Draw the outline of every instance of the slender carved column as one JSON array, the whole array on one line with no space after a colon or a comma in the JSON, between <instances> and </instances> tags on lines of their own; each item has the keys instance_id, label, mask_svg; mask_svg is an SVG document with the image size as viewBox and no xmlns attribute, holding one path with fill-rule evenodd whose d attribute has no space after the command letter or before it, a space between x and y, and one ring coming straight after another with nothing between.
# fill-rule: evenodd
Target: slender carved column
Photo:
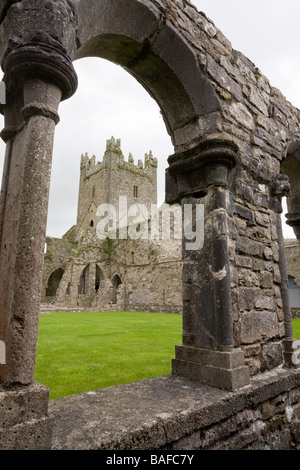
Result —
<instances>
[{"instance_id":1,"label":"slender carved column","mask_svg":"<svg viewBox=\"0 0 300 470\"><path fill-rule=\"evenodd\" d=\"M286 261L281 219L282 207L282 197L289 195L290 190L289 177L285 175L279 175L273 183L271 190L272 203L272 207L276 215L276 225L278 238L279 252L279 266L281 279L280 288L283 306L285 330L285 338L283 341L283 347L284 363L286 367L293 368L299 368L300 364L293 362L294 346L294 342L292 322L292 315L290 305L288 290L288 276L287 272ZM294 225L299 228L300 219ZM295 230L296 236L300 235L299 229L297 234L297 230Z\"/></svg>"},{"instance_id":2,"label":"slender carved column","mask_svg":"<svg viewBox=\"0 0 300 470\"><path fill-rule=\"evenodd\" d=\"M28 44L16 44L5 57L2 65L5 73L4 78L8 92L8 104L5 110L5 128L2 132L2 136L8 143L7 160L4 178L5 183L1 198L1 208L0 297L0 339L6 344L6 364L1 365L0 378L6 384L15 383L28 384L33 383L40 299L40 293L48 202L52 153L55 126L59 119L57 111L61 99L71 95L76 89L76 75L70 61L62 48L46 35L38 33Z\"/></svg>"},{"instance_id":3,"label":"slender carved column","mask_svg":"<svg viewBox=\"0 0 300 470\"><path fill-rule=\"evenodd\" d=\"M183 345L176 347L176 357L173 361L173 374L221 388L234 390L250 382L249 368L245 366L243 352L233 346L233 329L230 268L230 229L232 213L232 201L231 186L236 159L237 148L232 143L221 141L208 141L186 152L170 157L167 175L167 203L181 200L183 211L183 227L192 226L192 230L183 236ZM186 220L188 212L184 208L189 205L194 209L189 213L197 216L195 220ZM197 230L203 230L202 243L191 243L190 237L193 232L196 242L202 240ZM203 215L202 225L199 220L199 214Z\"/></svg>"},{"instance_id":4,"label":"slender carved column","mask_svg":"<svg viewBox=\"0 0 300 470\"><path fill-rule=\"evenodd\" d=\"M0 203L0 340L5 346L5 361L0 366L0 389L3 407L0 426L0 449L46 449L51 448L52 422L48 414L49 391L46 387L34 381L35 363L40 305L40 296L44 251L54 130L59 118L57 111L60 101L72 95L76 91L77 79L72 64L63 47L46 33L39 32L29 41L12 40L2 63L7 91L7 104L4 108L5 126L1 135L7 146ZM13 407L13 419L10 411Z\"/></svg>"}]
</instances>

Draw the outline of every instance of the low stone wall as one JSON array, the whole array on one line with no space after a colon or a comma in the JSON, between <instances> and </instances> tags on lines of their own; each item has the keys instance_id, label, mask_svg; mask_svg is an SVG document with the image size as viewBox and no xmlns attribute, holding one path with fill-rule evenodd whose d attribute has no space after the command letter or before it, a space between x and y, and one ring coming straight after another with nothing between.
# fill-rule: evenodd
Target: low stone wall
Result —
<instances>
[{"instance_id":1,"label":"low stone wall","mask_svg":"<svg viewBox=\"0 0 300 470\"><path fill-rule=\"evenodd\" d=\"M95 450L223 450L283 450L300 449L300 370L278 369L255 377L250 384L235 392L230 392L194 383L178 377L169 375L130 384L94 391L53 400L49 404L50 416L54 423L52 449Z\"/></svg>"},{"instance_id":2,"label":"low stone wall","mask_svg":"<svg viewBox=\"0 0 300 470\"><path fill-rule=\"evenodd\" d=\"M124 307L116 304L110 304L102 307L101 309L97 310L94 308L86 308L82 307L74 308L69 308L57 305L54 306L50 304L42 304L40 310L40 314L47 314L53 312L67 311L72 312L78 312L82 311L86 312L91 311L124 311ZM143 304L135 306L128 306L125 311L148 312L159 313L182 314L182 305L148 305Z\"/></svg>"}]
</instances>

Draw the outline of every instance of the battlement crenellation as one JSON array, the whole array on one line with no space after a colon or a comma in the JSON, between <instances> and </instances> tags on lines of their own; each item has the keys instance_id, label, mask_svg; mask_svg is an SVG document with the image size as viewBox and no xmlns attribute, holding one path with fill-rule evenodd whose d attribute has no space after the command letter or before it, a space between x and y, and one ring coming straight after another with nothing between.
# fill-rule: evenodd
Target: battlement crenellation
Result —
<instances>
[{"instance_id":1,"label":"battlement crenellation","mask_svg":"<svg viewBox=\"0 0 300 470\"><path fill-rule=\"evenodd\" d=\"M115 139L112 135L111 139L106 140L106 149L102 161L96 161L96 156L89 157L88 153L82 154L81 157L81 174L84 179L91 177L94 174L109 167L122 169L133 172L137 172L139 175L153 178L156 177L158 163L157 158L153 157L153 154L151 150L144 155L144 162L139 158L136 165L132 153L129 153L127 162L121 149L121 139Z\"/></svg>"}]
</instances>

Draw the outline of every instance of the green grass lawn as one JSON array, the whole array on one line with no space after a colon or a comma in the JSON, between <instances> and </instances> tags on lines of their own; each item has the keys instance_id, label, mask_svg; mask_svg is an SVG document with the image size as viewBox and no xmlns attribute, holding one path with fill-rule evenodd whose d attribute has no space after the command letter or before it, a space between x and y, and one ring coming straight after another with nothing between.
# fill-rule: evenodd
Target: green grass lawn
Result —
<instances>
[{"instance_id":1,"label":"green grass lawn","mask_svg":"<svg viewBox=\"0 0 300 470\"><path fill-rule=\"evenodd\" d=\"M293 319L293 330L294 336L296 339L300 339L300 319Z\"/></svg>"},{"instance_id":2,"label":"green grass lawn","mask_svg":"<svg viewBox=\"0 0 300 470\"><path fill-rule=\"evenodd\" d=\"M171 359L175 357L175 344L181 344L182 324L182 315L135 312L113 312L87 313L79 312L74 313L64 312L40 316L40 321L35 379L41 383L49 387L51 399L120 384L132 382L171 373ZM300 339L300 319L293 319L294 338Z\"/></svg>"},{"instance_id":3,"label":"green grass lawn","mask_svg":"<svg viewBox=\"0 0 300 470\"><path fill-rule=\"evenodd\" d=\"M50 399L56 398L120 384L132 382L171 373L171 359L175 357L175 344L181 344L182 326L182 315L135 312L59 312L40 316L37 356L35 379L50 388Z\"/></svg>"}]
</instances>

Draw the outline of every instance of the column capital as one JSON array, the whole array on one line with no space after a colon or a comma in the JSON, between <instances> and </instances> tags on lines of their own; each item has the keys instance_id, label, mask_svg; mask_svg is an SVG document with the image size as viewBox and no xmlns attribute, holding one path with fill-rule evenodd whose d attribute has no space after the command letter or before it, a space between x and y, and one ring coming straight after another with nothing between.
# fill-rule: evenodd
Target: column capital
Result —
<instances>
[{"instance_id":1,"label":"column capital","mask_svg":"<svg viewBox=\"0 0 300 470\"><path fill-rule=\"evenodd\" d=\"M47 33L42 31L38 31L29 42L24 42L19 38L15 37L11 39L1 65L4 72L4 81L6 85L8 93L15 94L15 90L20 88L27 79L38 78L56 85L61 89L62 95L62 100L69 98L75 93L78 83L76 74L71 60L67 54L66 49L56 40Z\"/></svg>"},{"instance_id":2,"label":"column capital","mask_svg":"<svg viewBox=\"0 0 300 470\"><path fill-rule=\"evenodd\" d=\"M59 120L57 109L60 101L68 98L75 93L77 86L77 76L72 63L64 47L55 39L43 31L38 31L29 42L16 37L11 38L1 65L4 72L4 80L6 87L6 103L0 110L5 115L5 127L1 133L1 138L6 142L13 138L20 131L31 116L42 115L50 118L57 124Z\"/></svg>"},{"instance_id":3,"label":"column capital","mask_svg":"<svg viewBox=\"0 0 300 470\"><path fill-rule=\"evenodd\" d=\"M227 188L230 184L230 171L235 167L237 159L238 148L233 142L220 139L214 139L205 141L190 149L170 156L168 160L169 167L166 173L166 202L174 202L188 196L204 195L209 187L213 186Z\"/></svg>"}]
</instances>

